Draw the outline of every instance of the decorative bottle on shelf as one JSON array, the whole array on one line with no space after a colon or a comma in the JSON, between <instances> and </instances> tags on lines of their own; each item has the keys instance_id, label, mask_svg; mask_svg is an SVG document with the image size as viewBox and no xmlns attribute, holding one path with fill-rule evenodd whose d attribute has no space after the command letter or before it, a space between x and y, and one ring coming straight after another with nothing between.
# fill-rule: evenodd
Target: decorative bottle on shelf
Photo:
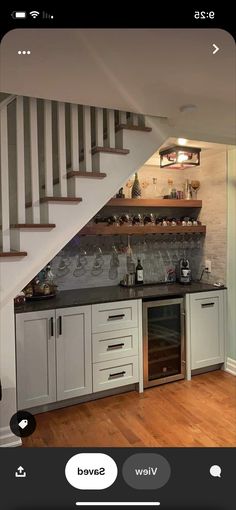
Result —
<instances>
[{"instance_id":1,"label":"decorative bottle on shelf","mask_svg":"<svg viewBox=\"0 0 236 510\"><path fill-rule=\"evenodd\" d=\"M131 194L132 198L141 198L141 187L139 181L137 172L135 172L135 177L134 182L132 188L132 192Z\"/></svg>"},{"instance_id":2,"label":"decorative bottle on shelf","mask_svg":"<svg viewBox=\"0 0 236 510\"><path fill-rule=\"evenodd\" d=\"M154 198L157 198L158 194L157 189L157 178L155 177L153 177L152 182L153 180L154 195L153 199Z\"/></svg>"},{"instance_id":3,"label":"decorative bottle on shelf","mask_svg":"<svg viewBox=\"0 0 236 510\"><path fill-rule=\"evenodd\" d=\"M171 199L172 197L172 196L173 180L169 178L168 181L168 198Z\"/></svg>"},{"instance_id":4,"label":"decorative bottle on shelf","mask_svg":"<svg viewBox=\"0 0 236 510\"><path fill-rule=\"evenodd\" d=\"M135 276L135 283L138 284L143 284L143 265L142 267L140 259L138 259L138 263L136 267Z\"/></svg>"},{"instance_id":5,"label":"decorative bottle on shelf","mask_svg":"<svg viewBox=\"0 0 236 510\"><path fill-rule=\"evenodd\" d=\"M186 200L190 200L192 198L191 193L191 189L189 179L187 179L185 180L184 189L184 197Z\"/></svg>"}]
</instances>

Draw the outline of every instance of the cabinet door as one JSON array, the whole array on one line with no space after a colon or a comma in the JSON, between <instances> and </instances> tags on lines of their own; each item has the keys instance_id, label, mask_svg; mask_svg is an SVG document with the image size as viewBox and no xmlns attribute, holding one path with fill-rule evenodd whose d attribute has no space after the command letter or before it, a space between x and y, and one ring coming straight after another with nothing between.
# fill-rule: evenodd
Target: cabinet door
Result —
<instances>
[{"instance_id":1,"label":"cabinet door","mask_svg":"<svg viewBox=\"0 0 236 510\"><path fill-rule=\"evenodd\" d=\"M222 291L218 292L212 292L193 294L190 297L190 327L191 349L191 369L195 369L205 367L224 362L224 295Z\"/></svg>"},{"instance_id":2,"label":"cabinet door","mask_svg":"<svg viewBox=\"0 0 236 510\"><path fill-rule=\"evenodd\" d=\"M17 383L18 409L25 409L40 405L47 404L56 401L55 361L55 312L54 311L33 312L16 315L16 342L17 364Z\"/></svg>"},{"instance_id":3,"label":"cabinet door","mask_svg":"<svg viewBox=\"0 0 236 510\"><path fill-rule=\"evenodd\" d=\"M57 399L58 401L92 393L92 375L91 352L91 306L82 306L60 309L56 310L56 320L57 324L56 341L57 373Z\"/></svg>"}]
</instances>

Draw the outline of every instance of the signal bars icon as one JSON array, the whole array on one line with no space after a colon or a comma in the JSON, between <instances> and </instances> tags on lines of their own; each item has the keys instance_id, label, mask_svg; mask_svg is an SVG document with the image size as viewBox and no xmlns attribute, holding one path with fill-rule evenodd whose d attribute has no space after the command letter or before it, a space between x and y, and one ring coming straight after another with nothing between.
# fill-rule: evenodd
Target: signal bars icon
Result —
<instances>
[{"instance_id":1,"label":"signal bars icon","mask_svg":"<svg viewBox=\"0 0 236 510\"><path fill-rule=\"evenodd\" d=\"M43 19L54 19L54 16L44 11L43 11L42 15Z\"/></svg>"}]
</instances>

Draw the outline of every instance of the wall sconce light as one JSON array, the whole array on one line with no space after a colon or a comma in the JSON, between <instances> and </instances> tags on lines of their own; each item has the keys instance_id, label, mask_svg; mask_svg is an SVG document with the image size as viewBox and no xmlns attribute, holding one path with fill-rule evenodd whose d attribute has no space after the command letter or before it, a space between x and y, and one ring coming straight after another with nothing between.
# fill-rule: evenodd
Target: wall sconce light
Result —
<instances>
[{"instance_id":1,"label":"wall sconce light","mask_svg":"<svg viewBox=\"0 0 236 510\"><path fill-rule=\"evenodd\" d=\"M200 165L200 155L201 149L193 147L179 146L175 146L169 147L159 151L160 159L160 167L162 168L166 167L176 169L182 169Z\"/></svg>"}]
</instances>

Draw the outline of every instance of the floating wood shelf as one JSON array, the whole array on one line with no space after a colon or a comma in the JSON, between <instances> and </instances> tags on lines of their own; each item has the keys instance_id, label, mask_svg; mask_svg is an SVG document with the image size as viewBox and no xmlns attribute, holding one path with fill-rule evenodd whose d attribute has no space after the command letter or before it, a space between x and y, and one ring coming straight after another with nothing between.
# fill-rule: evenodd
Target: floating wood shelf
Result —
<instances>
[{"instance_id":1,"label":"floating wood shelf","mask_svg":"<svg viewBox=\"0 0 236 510\"><path fill-rule=\"evenodd\" d=\"M144 225L146 226L134 225L130 226L124 225L119 226L113 225L106 225L103 223L98 223L85 226L79 233L81 235L133 235L156 234L162 234L201 233L206 233L206 225L188 226L166 226L166 227L155 225Z\"/></svg>"},{"instance_id":2,"label":"floating wood shelf","mask_svg":"<svg viewBox=\"0 0 236 510\"><path fill-rule=\"evenodd\" d=\"M105 206L122 207L149 207L172 208L174 207L179 208L202 208L202 200L196 200L174 199L142 199L116 198L112 198Z\"/></svg>"}]
</instances>

